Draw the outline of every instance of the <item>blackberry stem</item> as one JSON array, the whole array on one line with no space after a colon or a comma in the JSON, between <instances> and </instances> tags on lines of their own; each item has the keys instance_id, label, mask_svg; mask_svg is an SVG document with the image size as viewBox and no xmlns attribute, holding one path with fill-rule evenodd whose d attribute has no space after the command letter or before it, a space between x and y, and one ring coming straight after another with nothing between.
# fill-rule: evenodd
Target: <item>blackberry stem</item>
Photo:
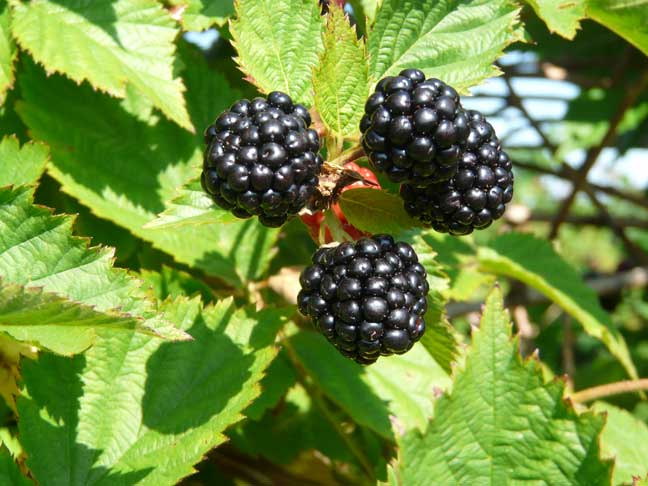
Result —
<instances>
[{"instance_id":1,"label":"blackberry stem","mask_svg":"<svg viewBox=\"0 0 648 486\"><path fill-rule=\"evenodd\" d=\"M575 393L570 397L572 401L579 403L584 403L609 396L638 391L644 391L648 390L648 378L645 379L631 380L616 382L586 389Z\"/></svg>"}]
</instances>

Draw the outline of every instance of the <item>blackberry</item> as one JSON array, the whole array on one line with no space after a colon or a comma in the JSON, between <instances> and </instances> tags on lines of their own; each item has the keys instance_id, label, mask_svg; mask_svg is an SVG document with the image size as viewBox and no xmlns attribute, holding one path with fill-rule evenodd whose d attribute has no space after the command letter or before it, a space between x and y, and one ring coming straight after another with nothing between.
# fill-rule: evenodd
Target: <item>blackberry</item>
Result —
<instances>
[{"instance_id":1,"label":"blackberry","mask_svg":"<svg viewBox=\"0 0 648 486\"><path fill-rule=\"evenodd\" d=\"M424 314L427 310L426 297L429 289L426 271L418 261L417 255L408 243L394 241L390 235L376 235L353 242L345 242L333 247L321 247L312 257L312 264L303 271L300 277L301 290L298 296L298 305L301 313L312 319L316 328L344 355L361 364L372 364L382 355L401 354L409 350L421 337L425 330Z\"/></svg>"},{"instance_id":2,"label":"blackberry","mask_svg":"<svg viewBox=\"0 0 648 486\"><path fill-rule=\"evenodd\" d=\"M308 110L300 104L295 104L287 94L276 91L269 94L266 99L259 97L252 100L239 100L219 116L215 122L205 130L206 145L201 182L204 189L220 207L230 211L239 218L247 218L256 215L264 226L279 227L291 216L299 212L306 204L319 182L318 177L323 161L319 154L320 142L316 131L308 128L311 122Z\"/></svg>"},{"instance_id":3,"label":"blackberry","mask_svg":"<svg viewBox=\"0 0 648 486\"><path fill-rule=\"evenodd\" d=\"M456 173L460 152L460 145L465 142L469 132L468 119L455 89L437 79L426 79L422 71L415 69L405 69L397 76L384 77L377 85L375 91L368 99L365 106L365 113L360 123L363 147L374 168L385 173L392 182L406 182L421 187L448 179Z\"/></svg>"},{"instance_id":4,"label":"blackberry","mask_svg":"<svg viewBox=\"0 0 648 486\"><path fill-rule=\"evenodd\" d=\"M512 200L514 178L511 162L506 152L501 149L500 143L492 127L480 112L469 110L467 114L469 118L470 131L467 140L463 145L457 173L449 180L437 183L425 188L419 188L406 184L401 186L401 195L405 202L405 209L412 216L430 225L437 231L460 235L470 234L474 229L483 229L502 216L505 210L505 205Z\"/></svg>"}]
</instances>

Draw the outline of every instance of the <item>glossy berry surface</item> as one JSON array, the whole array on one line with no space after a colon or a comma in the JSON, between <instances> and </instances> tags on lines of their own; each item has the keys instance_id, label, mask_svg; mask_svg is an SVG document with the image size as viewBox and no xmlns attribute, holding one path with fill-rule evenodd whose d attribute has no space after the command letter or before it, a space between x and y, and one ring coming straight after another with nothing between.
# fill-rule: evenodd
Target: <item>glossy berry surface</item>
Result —
<instances>
[{"instance_id":1,"label":"glossy berry surface","mask_svg":"<svg viewBox=\"0 0 648 486\"><path fill-rule=\"evenodd\" d=\"M319 154L320 142L316 131L308 128L311 122L310 116L306 107L294 103L287 94L276 91L264 98L244 99L236 102L205 130L206 148L201 179L203 189L211 196L215 203L240 218L258 216L261 223L270 227L278 227L304 207L318 184L318 176L323 162Z\"/></svg>"},{"instance_id":2,"label":"glossy berry surface","mask_svg":"<svg viewBox=\"0 0 648 486\"><path fill-rule=\"evenodd\" d=\"M486 120L482 114L476 111L467 111L470 127L469 136L461 148L461 154L456 174L448 180L431 185L425 188L420 188L405 184L401 186L401 195L405 202L405 209L412 216L430 225L437 231L460 235L470 234L474 229L484 229L504 214L506 204L512 200L514 178L511 162L506 152L501 149L500 143L492 127Z\"/></svg>"},{"instance_id":3,"label":"glossy berry surface","mask_svg":"<svg viewBox=\"0 0 648 486\"><path fill-rule=\"evenodd\" d=\"M422 187L450 178L456 173L461 145L466 141L469 133L467 115L461 106L459 96L453 88L437 79L426 79L424 73L416 69L404 69L399 75L383 78L377 85L375 91L368 99L365 106L365 113L361 121L362 145L374 168L385 173L392 182L403 182Z\"/></svg>"},{"instance_id":4,"label":"glossy berry surface","mask_svg":"<svg viewBox=\"0 0 648 486\"><path fill-rule=\"evenodd\" d=\"M426 297L429 289L426 272L410 244L395 241L389 235L375 235L352 242L345 242L333 247L322 247L313 255L312 264L303 271L300 277L301 290L298 296L298 305L301 313L311 319L317 329L344 355L361 364L371 364L381 356L405 353L420 339L425 330L424 315L427 309Z\"/></svg>"},{"instance_id":5,"label":"glossy berry surface","mask_svg":"<svg viewBox=\"0 0 648 486\"><path fill-rule=\"evenodd\" d=\"M325 215L323 211L319 211L312 214L305 214L301 215L301 219L307 227L310 235L316 243L322 243L320 239L323 235L323 243L332 243L334 240L331 230L325 222ZM360 180L344 187L341 192L356 188L363 188L382 189L374 173L369 169L359 166L354 162L348 162L344 167L359 174L365 180ZM337 201L330 207L333 213L339 222L342 230L350 237L354 240L370 235L358 229L349 223Z\"/></svg>"}]
</instances>

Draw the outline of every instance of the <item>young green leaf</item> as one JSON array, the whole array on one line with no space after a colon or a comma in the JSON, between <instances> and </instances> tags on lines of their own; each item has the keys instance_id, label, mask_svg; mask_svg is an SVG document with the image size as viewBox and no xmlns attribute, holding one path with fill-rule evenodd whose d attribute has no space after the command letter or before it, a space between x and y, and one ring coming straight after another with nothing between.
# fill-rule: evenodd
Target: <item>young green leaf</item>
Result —
<instances>
[{"instance_id":1,"label":"young green leaf","mask_svg":"<svg viewBox=\"0 0 648 486\"><path fill-rule=\"evenodd\" d=\"M342 210L349 223L361 230L371 233L382 233L397 234L419 225L404 210L402 201L399 197L384 190L380 191L372 188L355 188L344 192L340 198L339 203Z\"/></svg>"},{"instance_id":2,"label":"young green leaf","mask_svg":"<svg viewBox=\"0 0 648 486\"><path fill-rule=\"evenodd\" d=\"M593 409L597 412L605 412L607 416L606 425L601 436L601 446L604 456L616 459L613 479L613 484L632 484L633 477L642 477L648 474L648 426L643 422L632 416L629 412L604 402L595 402Z\"/></svg>"},{"instance_id":3,"label":"young green leaf","mask_svg":"<svg viewBox=\"0 0 648 486\"><path fill-rule=\"evenodd\" d=\"M192 31L203 31L214 25L221 27L226 24L227 20L234 12L233 0L167 0L167 3L173 7L173 17L178 19L185 30Z\"/></svg>"},{"instance_id":4,"label":"young green leaf","mask_svg":"<svg viewBox=\"0 0 648 486\"><path fill-rule=\"evenodd\" d=\"M310 0L235 0L235 7L237 16L231 23L230 29L238 56L236 60L249 81L258 87L262 92L283 91L292 97L294 101L310 105L313 99L311 89L312 70L318 64L318 57L323 47L322 41L323 23L318 2Z\"/></svg>"},{"instance_id":5,"label":"young green leaf","mask_svg":"<svg viewBox=\"0 0 648 486\"><path fill-rule=\"evenodd\" d=\"M166 229L176 227L191 225L219 224L235 222L238 219L229 212L217 206L209 196L202 188L198 180L192 180L179 190L180 195L167 204L167 208L163 212L158 215L156 219L144 225L144 229Z\"/></svg>"},{"instance_id":6,"label":"young green leaf","mask_svg":"<svg viewBox=\"0 0 648 486\"><path fill-rule=\"evenodd\" d=\"M639 49L648 56L648 30L645 28L648 21L648 2L644 0L633 1L629 0L587 0L586 11L588 16L622 37Z\"/></svg>"},{"instance_id":7,"label":"young green leaf","mask_svg":"<svg viewBox=\"0 0 648 486\"><path fill-rule=\"evenodd\" d=\"M480 328L473 331L473 343L464 368L457 373L451 394L441 397L435 404L435 416L425 433L414 430L402 437L400 476L403 485L428 485L431 477L437 485L473 484L498 486L505 484L564 484L590 486L611 484L612 463L599 457L598 439L605 420L603 416L587 413L579 416L563 398L564 384L559 381L544 383L540 367L534 358L524 362L520 356L518 339L511 340L511 326L498 289L488 297Z\"/></svg>"},{"instance_id":8,"label":"young green leaf","mask_svg":"<svg viewBox=\"0 0 648 486\"><path fill-rule=\"evenodd\" d=\"M204 310L196 299L176 301L165 308L167 315L195 338L192 342L167 344L143 335L125 334L103 337L87 352L72 359L43 354L37 362L23 363L24 387L18 401L20 437L27 453L27 465L42 486L53 486L136 484L143 486L172 485L193 472L193 466L210 450L225 440L223 433L226 427L243 419L241 413L259 393L259 382L276 353L273 343L274 335L283 321L260 315L250 318L235 309L230 299Z\"/></svg>"},{"instance_id":9,"label":"young green leaf","mask_svg":"<svg viewBox=\"0 0 648 486\"><path fill-rule=\"evenodd\" d=\"M1 300L2 330L17 338L32 341L62 354L71 354L82 350L94 342L96 331L101 328L132 328L149 333L156 333L171 339L180 339L184 336L160 318L156 304L146 299L139 287L139 282L123 271L112 267L112 251L104 248L88 248L86 240L72 236L73 217L65 216L54 216L45 208L33 205L33 188L0 189L0 276L3 280L3 296ZM57 294L59 297L34 291L28 293L23 286ZM66 332L61 331L60 325L66 325ZM21 304L29 307L20 310Z\"/></svg>"},{"instance_id":10,"label":"young green leaf","mask_svg":"<svg viewBox=\"0 0 648 486\"><path fill-rule=\"evenodd\" d=\"M376 81L387 75L394 75L406 68L419 68L429 76L438 78L463 91L487 78L499 74L492 64L506 46L522 39L522 30L518 22L519 8L506 0L476 0L439 2L435 0L384 0L378 12L373 30L369 36L368 45L371 62L370 73Z\"/></svg>"},{"instance_id":11,"label":"young green leaf","mask_svg":"<svg viewBox=\"0 0 648 486\"><path fill-rule=\"evenodd\" d=\"M532 6L536 13L546 24L550 32L558 34L568 39L573 39L580 28L580 22L585 16L586 0L526 0L527 3Z\"/></svg>"},{"instance_id":12,"label":"young green leaf","mask_svg":"<svg viewBox=\"0 0 648 486\"><path fill-rule=\"evenodd\" d=\"M480 247L478 257L482 270L517 279L534 288L562 307L565 311L581 323L587 333L603 342L614 356L618 359L632 378L638 378L637 372L624 339L606 312L601 307L597 297L593 290L585 284L575 270L558 255L547 241L539 239L529 234L515 233L507 233L497 238L486 247Z\"/></svg>"},{"instance_id":13,"label":"young green leaf","mask_svg":"<svg viewBox=\"0 0 648 486\"><path fill-rule=\"evenodd\" d=\"M347 17L342 9L332 3L327 18L327 29L324 35L324 51L321 56L319 65L314 72L313 83L315 106L323 123L338 137L351 137L359 135L359 123L363 113L364 105L369 94L368 60L364 45L357 37L355 28L351 26Z\"/></svg>"},{"instance_id":14,"label":"young green leaf","mask_svg":"<svg viewBox=\"0 0 648 486\"><path fill-rule=\"evenodd\" d=\"M19 113L35 137L49 143L51 150L50 174L61 183L64 191L78 199L96 214L128 229L181 262L197 267L230 283L239 285L245 280L257 278L264 272L273 254L272 247L278 232L261 226L254 220L241 221L227 225L206 225L170 228L162 230L142 228L165 209L165 202L177 196L177 188L199 175L202 161L203 136L194 136L165 120L152 116L145 120L136 118L115 100L56 75L48 77L36 66L26 63L19 81L24 99L18 107ZM209 70L203 58L184 58L187 66L185 77L192 94L188 99L190 111L197 126L206 126L222 110L231 104L240 93L230 89L222 74ZM206 93L220 93L219 96L200 96Z\"/></svg>"},{"instance_id":15,"label":"young green leaf","mask_svg":"<svg viewBox=\"0 0 648 486\"><path fill-rule=\"evenodd\" d=\"M15 80L14 63L18 52L11 34L10 27L10 9L7 0L0 0L0 106L4 103L5 97L8 90L12 88Z\"/></svg>"},{"instance_id":16,"label":"young green leaf","mask_svg":"<svg viewBox=\"0 0 648 486\"><path fill-rule=\"evenodd\" d=\"M23 286L7 283L0 279L0 330L19 341L45 348L60 354L70 355L78 353L89 347L96 340L96 329L101 328L132 330L141 326L141 319L112 311L98 312L91 307L72 302L51 293L45 293L38 289L27 289Z\"/></svg>"},{"instance_id":17,"label":"young green leaf","mask_svg":"<svg viewBox=\"0 0 648 486\"><path fill-rule=\"evenodd\" d=\"M0 142L0 187L11 185L33 184L39 179L43 172L48 158L48 151L47 147L39 143L30 143L26 144L21 147L18 139L14 136L4 137Z\"/></svg>"}]
</instances>

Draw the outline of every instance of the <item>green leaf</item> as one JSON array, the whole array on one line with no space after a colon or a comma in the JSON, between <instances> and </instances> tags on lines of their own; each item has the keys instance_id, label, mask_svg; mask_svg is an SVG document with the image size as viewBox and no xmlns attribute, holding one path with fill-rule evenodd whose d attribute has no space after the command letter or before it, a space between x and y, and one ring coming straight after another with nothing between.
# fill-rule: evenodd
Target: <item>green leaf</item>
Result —
<instances>
[{"instance_id":1,"label":"green leaf","mask_svg":"<svg viewBox=\"0 0 648 486\"><path fill-rule=\"evenodd\" d=\"M81 305L50 293L45 293L38 289L27 289L19 285L10 284L0 280L0 331L7 333L15 339L48 349L57 353L66 355L78 353L89 347L96 338L96 329L103 328L132 330L141 325L141 320L127 315L109 311L103 313L95 311L92 307Z\"/></svg>"},{"instance_id":2,"label":"green leaf","mask_svg":"<svg viewBox=\"0 0 648 486\"><path fill-rule=\"evenodd\" d=\"M168 305L165 310L172 320L194 337L193 342L168 344L140 335L117 335L101 339L87 352L72 359L43 354L37 362L23 362L24 387L18 401L20 435L27 454L27 465L42 486L107 485L172 485L193 472L192 466L210 450L225 440L223 433L226 427L242 419L241 413L259 393L258 381L277 352L272 343L281 321L264 320L261 316L251 319L235 309L230 299L202 311L198 300L185 300ZM260 324L267 332L259 333Z\"/></svg>"},{"instance_id":3,"label":"green leaf","mask_svg":"<svg viewBox=\"0 0 648 486\"><path fill-rule=\"evenodd\" d=\"M586 332L604 343L610 351L621 363L631 377L637 378L637 372L624 339L606 312L601 307L597 297L593 290L585 284L575 270L558 255L547 241L539 239L529 234L515 233L507 233L497 238L486 247L480 247L478 256L482 270L517 279L532 287L560 306L570 315L580 322Z\"/></svg>"},{"instance_id":4,"label":"green leaf","mask_svg":"<svg viewBox=\"0 0 648 486\"><path fill-rule=\"evenodd\" d=\"M449 374L452 372L452 364L456 362L460 354L459 343L460 342L456 332L449 323L445 311L445 300L438 295L433 295L428 297L428 311L425 316L426 326L426 330L424 334L421 338L421 343L442 369Z\"/></svg>"},{"instance_id":5,"label":"green leaf","mask_svg":"<svg viewBox=\"0 0 648 486\"><path fill-rule=\"evenodd\" d=\"M467 357L465 367L457 373L451 394L436 401L434 418L424 434L415 430L402 437L400 481L407 485L426 485L434 477L434 484L440 486L461 484L478 485L530 484L609 485L613 463L600 459L598 441L604 422L603 416L587 413L579 416L563 399L564 384L559 380L544 384L540 367L535 359L524 361L520 358L518 338L511 340L511 327L508 316L504 310L501 292L496 289L487 300L486 309L479 329L474 329L472 348Z\"/></svg>"},{"instance_id":6,"label":"green leaf","mask_svg":"<svg viewBox=\"0 0 648 486\"><path fill-rule=\"evenodd\" d=\"M158 215L156 219L144 225L144 229L165 229L190 225L206 225L228 223L238 221L231 213L217 206L209 196L202 188L198 180L193 180L184 186L179 190L180 195L167 204L167 208L163 212Z\"/></svg>"},{"instance_id":7,"label":"green leaf","mask_svg":"<svg viewBox=\"0 0 648 486\"><path fill-rule=\"evenodd\" d=\"M285 355L281 352L268 368L266 374L260 384L261 388L261 394L245 412L246 417L255 420L260 420L267 409L274 408L288 390L296 383L297 377L296 371L292 364Z\"/></svg>"},{"instance_id":8,"label":"green leaf","mask_svg":"<svg viewBox=\"0 0 648 486\"><path fill-rule=\"evenodd\" d=\"M405 212L402 200L397 196L386 191L369 188L356 188L345 191L340 197L339 204L349 223L361 230L374 234L379 233L398 234L419 224Z\"/></svg>"},{"instance_id":9,"label":"green leaf","mask_svg":"<svg viewBox=\"0 0 648 486\"><path fill-rule=\"evenodd\" d=\"M10 185L33 184L39 179L44 170L48 157L48 151L47 147L39 143L27 143L21 147L18 140L15 136L3 137L0 143L0 187Z\"/></svg>"},{"instance_id":10,"label":"green leaf","mask_svg":"<svg viewBox=\"0 0 648 486\"><path fill-rule=\"evenodd\" d=\"M318 57L323 47L322 41L323 23L318 3L311 0L236 0L235 5L237 18L231 22L230 29L238 56L236 60L249 81L255 85L263 92L278 90L285 92L298 102L310 105L312 101L311 82L313 69L318 63Z\"/></svg>"},{"instance_id":11,"label":"green leaf","mask_svg":"<svg viewBox=\"0 0 648 486\"><path fill-rule=\"evenodd\" d=\"M313 83L315 107L326 127L339 137L351 137L359 135L359 122L364 110L364 105L369 94L368 61L364 45L357 37L355 28L351 26L345 12L335 4L331 4L327 20L327 29L324 35L324 50L313 76Z\"/></svg>"},{"instance_id":12,"label":"green leaf","mask_svg":"<svg viewBox=\"0 0 648 486\"><path fill-rule=\"evenodd\" d=\"M0 0L0 106L4 103L7 91L12 88L15 80L14 63L17 56L17 50L10 29L10 9L7 0Z\"/></svg>"},{"instance_id":13,"label":"green leaf","mask_svg":"<svg viewBox=\"0 0 648 486\"><path fill-rule=\"evenodd\" d=\"M491 64L509 44L522 40L522 30L518 22L519 8L506 0L453 0L442 2L435 0L384 0L378 12L374 28L369 36L368 45L371 62L370 73L376 81L387 75L394 75L404 68L417 68L423 70L426 74L440 79L463 91L500 72Z\"/></svg>"},{"instance_id":14,"label":"green leaf","mask_svg":"<svg viewBox=\"0 0 648 486\"><path fill-rule=\"evenodd\" d=\"M645 54L648 55L648 31L645 26L648 22L648 0L587 0L586 10L588 16L619 35L635 46Z\"/></svg>"},{"instance_id":15,"label":"green leaf","mask_svg":"<svg viewBox=\"0 0 648 486\"><path fill-rule=\"evenodd\" d=\"M148 301L138 287L140 283L125 272L112 266L113 251L105 248L88 248L86 240L72 236L73 217L65 216L54 216L45 208L33 205L33 188L0 189L0 274L6 294L2 297L4 331L22 339L37 340L43 345L60 353L69 354L80 351L92 343L95 337L94 333L101 327L135 327L134 319L145 320L137 329L149 333L153 332L172 339L181 338L184 333L180 333L161 318L155 303ZM42 325L44 318L53 326L60 325L70 318L76 329L67 328L64 334ZM30 293L19 287L8 287L9 283L57 294L60 298L35 291ZM9 328L12 318L14 324L31 325L29 331ZM33 308L15 309L29 302ZM68 312L61 315L56 312Z\"/></svg>"},{"instance_id":16,"label":"green leaf","mask_svg":"<svg viewBox=\"0 0 648 486\"><path fill-rule=\"evenodd\" d=\"M23 476L18 467L5 447L0 447L0 486L30 486L33 484L30 480Z\"/></svg>"},{"instance_id":17,"label":"green leaf","mask_svg":"<svg viewBox=\"0 0 648 486\"><path fill-rule=\"evenodd\" d=\"M593 409L597 412L605 412L607 416L606 424L601 437L601 446L604 456L614 458L615 462L613 484L632 484L633 477L642 477L648 474L648 426L643 422L635 418L629 412L604 402L595 402Z\"/></svg>"},{"instance_id":18,"label":"green leaf","mask_svg":"<svg viewBox=\"0 0 648 486\"><path fill-rule=\"evenodd\" d=\"M169 298L175 299L183 296L192 297L197 294L200 295L204 303L213 303L215 298L211 288L204 282L193 277L187 273L172 267L164 266L158 271L141 270L141 275L144 285L148 285L152 290L156 298L160 300L165 300Z\"/></svg>"},{"instance_id":19,"label":"green leaf","mask_svg":"<svg viewBox=\"0 0 648 486\"><path fill-rule=\"evenodd\" d=\"M193 136L170 122L151 115L145 120L136 118L115 100L92 90L87 86L79 86L59 76L46 77L42 71L33 65L26 65L20 77L20 87L25 100L19 103L18 110L34 137L47 142L51 149L51 162L47 170L61 184L64 191L78 199L96 215L114 222L169 254L182 263L197 267L234 285L261 276L273 255L272 247L278 231L263 227L254 219L226 225L207 225L171 228L163 230L142 228L165 209L165 202L177 196L177 189L201 173L203 137ZM193 50L182 58L187 67L185 77L189 90L187 99L195 126L206 126L221 111L232 103L240 93L230 89L224 77L208 68L203 55L188 56Z\"/></svg>"},{"instance_id":20,"label":"green leaf","mask_svg":"<svg viewBox=\"0 0 648 486\"><path fill-rule=\"evenodd\" d=\"M221 27L225 25L228 18L234 13L233 0L168 0L168 4L175 7L174 12L174 17L179 19L184 29L190 31L202 31L214 25Z\"/></svg>"},{"instance_id":21,"label":"green leaf","mask_svg":"<svg viewBox=\"0 0 648 486\"><path fill-rule=\"evenodd\" d=\"M585 7L586 0L524 0L533 8L536 13L546 24L550 32L558 34L568 39L573 39L580 28L580 22L585 16Z\"/></svg>"},{"instance_id":22,"label":"green leaf","mask_svg":"<svg viewBox=\"0 0 648 486\"><path fill-rule=\"evenodd\" d=\"M169 118L185 128L193 131L183 96L184 86L181 80L175 77L173 71L175 48L174 41L179 31L168 13L155 0L95 0L91 2L80 2L73 0L44 0L26 3L15 0L10 0L13 10L12 31L21 47L27 51L50 72L56 71L65 74L78 83L87 80L95 87L112 95L123 98L127 97L127 87L132 86L141 95L158 108ZM76 46L72 51L70 46Z\"/></svg>"},{"instance_id":23,"label":"green leaf","mask_svg":"<svg viewBox=\"0 0 648 486\"><path fill-rule=\"evenodd\" d=\"M389 403L389 409L396 423L396 428L402 431L418 428L423 431L433 414L435 397L450 387L451 383L449 375L432 357L423 346L416 345L404 355L381 358L374 364L366 368L364 380L379 397Z\"/></svg>"},{"instance_id":24,"label":"green leaf","mask_svg":"<svg viewBox=\"0 0 648 486\"><path fill-rule=\"evenodd\" d=\"M329 399L336 403L359 424L368 427L380 435L387 438L393 437L387 406L371 389L363 379L363 368L359 365L344 357L320 335L313 332L303 331L290 338L289 344L294 350L295 356L313 379L316 385L327 395Z\"/></svg>"}]
</instances>

